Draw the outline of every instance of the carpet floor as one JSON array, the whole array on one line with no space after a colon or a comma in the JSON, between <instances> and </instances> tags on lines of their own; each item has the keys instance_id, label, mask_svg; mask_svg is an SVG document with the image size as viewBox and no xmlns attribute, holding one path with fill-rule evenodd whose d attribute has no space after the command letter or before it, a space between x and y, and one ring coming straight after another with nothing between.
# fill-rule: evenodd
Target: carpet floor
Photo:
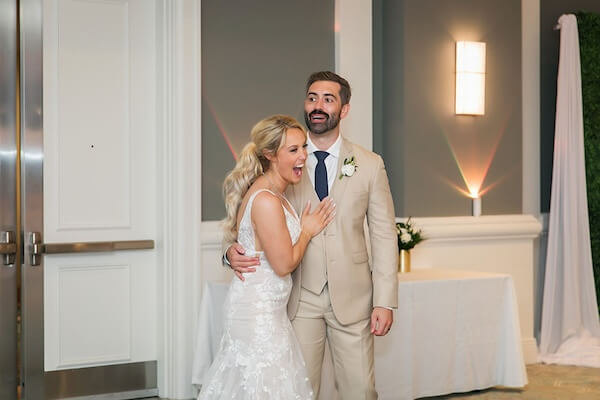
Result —
<instances>
[{"instance_id":1,"label":"carpet floor","mask_svg":"<svg viewBox=\"0 0 600 400\"><path fill-rule=\"evenodd\" d=\"M527 365L528 385L522 389L514 389L498 387L485 390L456 394L423 398L429 400L440 400L444 399L493 400L521 399L536 400L600 400L600 369L584 367L538 364Z\"/></svg>"},{"instance_id":2,"label":"carpet floor","mask_svg":"<svg viewBox=\"0 0 600 400\"><path fill-rule=\"evenodd\" d=\"M600 369L583 367L539 364L527 365L528 385L522 389L516 389L497 387L480 391L422 398L419 400L456 400L460 399L471 400L501 400L516 399L539 400L600 400ZM158 400L166 400L164 399L152 398Z\"/></svg>"}]
</instances>

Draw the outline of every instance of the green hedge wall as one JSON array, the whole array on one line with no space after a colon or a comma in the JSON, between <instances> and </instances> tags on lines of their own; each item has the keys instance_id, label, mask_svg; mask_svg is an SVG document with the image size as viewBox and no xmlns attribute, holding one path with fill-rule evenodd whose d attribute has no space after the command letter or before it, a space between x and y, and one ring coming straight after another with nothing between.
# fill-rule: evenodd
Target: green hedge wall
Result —
<instances>
[{"instance_id":1,"label":"green hedge wall","mask_svg":"<svg viewBox=\"0 0 600 400\"><path fill-rule=\"evenodd\" d=\"M577 17L580 47L584 128L584 140L586 164L586 174L589 218L593 265L597 298L600 312L600 14L586 12L577 12Z\"/></svg>"}]
</instances>

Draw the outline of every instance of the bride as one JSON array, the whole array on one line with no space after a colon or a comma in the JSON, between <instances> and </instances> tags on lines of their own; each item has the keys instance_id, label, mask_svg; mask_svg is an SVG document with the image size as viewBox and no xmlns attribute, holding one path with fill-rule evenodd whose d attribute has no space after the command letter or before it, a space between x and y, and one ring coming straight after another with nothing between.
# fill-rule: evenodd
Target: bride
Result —
<instances>
[{"instance_id":1,"label":"bride","mask_svg":"<svg viewBox=\"0 0 600 400\"><path fill-rule=\"evenodd\" d=\"M226 178L223 185L227 214L224 223L224 236L231 241L237 240L246 249L247 255L256 255L261 261L255 272L232 280L224 305L224 331L219 350L205 378L198 399L312 399L313 395L298 342L287 316L286 307L292 285L290 273L298 266L310 240L333 220L335 206L330 198L325 198L312 214L307 203L300 219L284 195L287 185L300 182L306 157L306 131L295 119L282 115L275 115L258 122L252 129L250 143L245 146L235 167Z\"/></svg>"}]
</instances>

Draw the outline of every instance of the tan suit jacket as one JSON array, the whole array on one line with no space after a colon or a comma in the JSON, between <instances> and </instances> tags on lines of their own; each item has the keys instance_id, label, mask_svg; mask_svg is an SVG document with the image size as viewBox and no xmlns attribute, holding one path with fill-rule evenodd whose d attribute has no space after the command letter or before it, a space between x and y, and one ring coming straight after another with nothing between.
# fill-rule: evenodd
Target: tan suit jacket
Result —
<instances>
[{"instance_id":1,"label":"tan suit jacket","mask_svg":"<svg viewBox=\"0 0 600 400\"><path fill-rule=\"evenodd\" d=\"M311 240L300 265L292 274L293 286L288 306L288 316L293 320L297 312L302 284L302 275L308 273L310 268L324 269L334 313L339 322L345 325L369 318L374 306L396 308L398 304L398 283L397 278L398 250L394 208L384 163L380 156L343 138L335 180L330 193L336 204L336 216L329 226ZM305 171L299 184L289 186L286 195L300 216L306 202L311 201L311 211L320 203L309 177ZM353 156L357 167L355 174L338 179L344 160ZM371 266L369 264L364 226L365 216L368 224L371 249ZM224 242L222 249L224 255L232 243Z\"/></svg>"},{"instance_id":2,"label":"tan suit jacket","mask_svg":"<svg viewBox=\"0 0 600 400\"><path fill-rule=\"evenodd\" d=\"M384 163L380 156L342 138L342 142L335 180L330 192L336 204L336 216L329 226L311 240L300 265L293 273L293 287L288 306L289 319L294 319L298 307L303 277L311 267L325 269L327 282L333 311L339 322L345 325L369 318L374 306L397 308L398 298L397 266L398 252L394 208ZM289 186L286 195L299 214L309 200L313 211L319 201L308 174L304 173L299 184ZM343 161L353 156L357 167L353 175L339 178ZM371 250L371 266L369 264L364 226L365 216L368 224Z\"/></svg>"}]
</instances>

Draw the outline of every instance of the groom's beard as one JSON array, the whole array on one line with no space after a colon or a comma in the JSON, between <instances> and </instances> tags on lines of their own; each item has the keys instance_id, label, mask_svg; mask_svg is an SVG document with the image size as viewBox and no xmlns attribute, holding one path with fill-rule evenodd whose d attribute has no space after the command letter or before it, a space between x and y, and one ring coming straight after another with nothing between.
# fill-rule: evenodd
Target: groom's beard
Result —
<instances>
[{"instance_id":1,"label":"groom's beard","mask_svg":"<svg viewBox=\"0 0 600 400\"><path fill-rule=\"evenodd\" d=\"M305 123L310 132L314 134L321 134L329 131L337 127L339 123L340 119L340 113L330 115L321 110L314 110L309 114L304 111L304 117ZM321 115L325 117L325 122L313 123L310 118L310 117L314 115Z\"/></svg>"}]
</instances>

